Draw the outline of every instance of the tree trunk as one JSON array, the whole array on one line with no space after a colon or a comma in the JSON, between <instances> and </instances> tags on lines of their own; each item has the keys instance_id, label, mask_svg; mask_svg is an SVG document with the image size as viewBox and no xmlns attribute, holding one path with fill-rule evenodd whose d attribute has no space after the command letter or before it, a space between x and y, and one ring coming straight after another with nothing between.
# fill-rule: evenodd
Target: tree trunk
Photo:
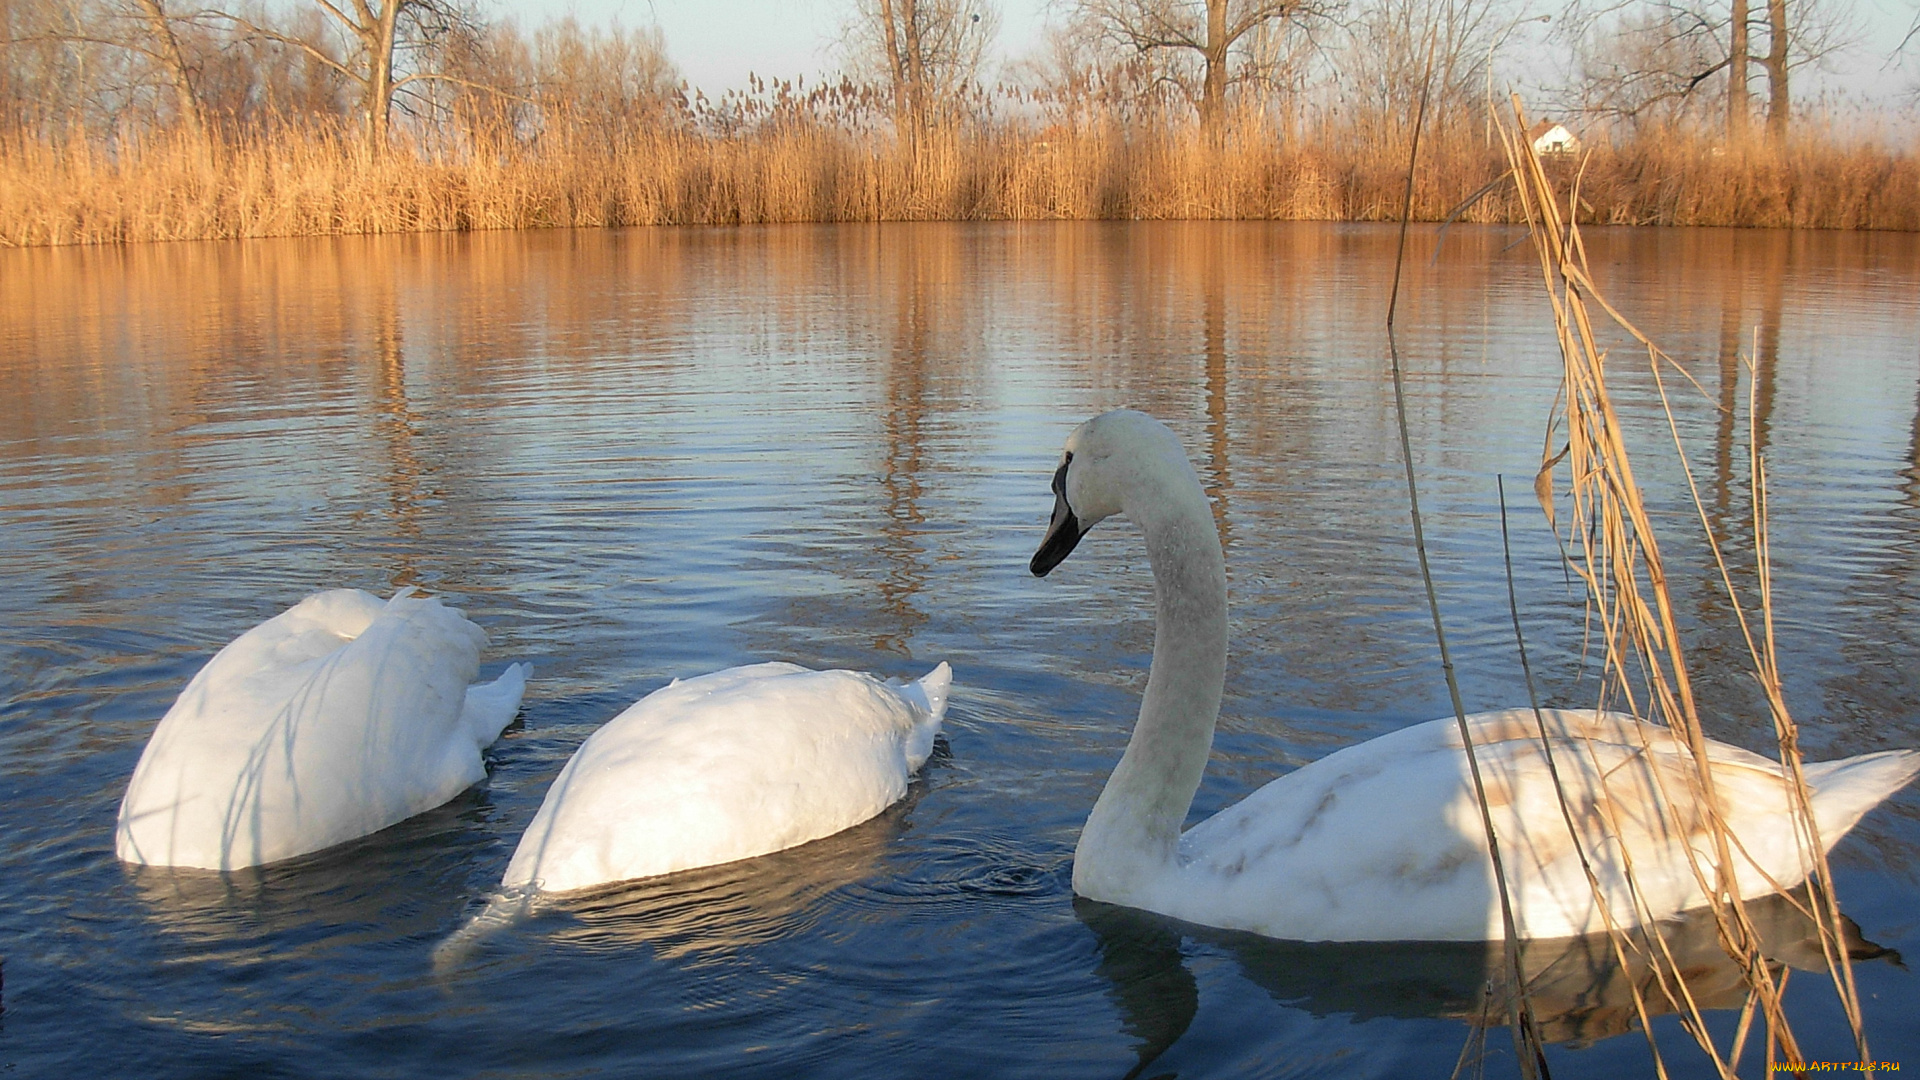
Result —
<instances>
[{"instance_id":1,"label":"tree trunk","mask_svg":"<svg viewBox=\"0 0 1920 1080\"><path fill-rule=\"evenodd\" d=\"M194 135L203 135L206 129L204 118L192 81L191 74L161 0L136 0L174 90L181 123Z\"/></svg>"},{"instance_id":2,"label":"tree trunk","mask_svg":"<svg viewBox=\"0 0 1920 1080\"><path fill-rule=\"evenodd\" d=\"M1227 21L1228 0L1207 0L1207 35L1201 50L1204 60L1204 77L1200 107L1202 131L1212 139L1220 136L1226 110L1225 95L1228 60Z\"/></svg>"},{"instance_id":3,"label":"tree trunk","mask_svg":"<svg viewBox=\"0 0 1920 1080\"><path fill-rule=\"evenodd\" d=\"M903 38L905 47L910 119L917 137L924 125L926 114L924 58L921 36L921 25L918 15L918 0L900 0L903 19Z\"/></svg>"},{"instance_id":4,"label":"tree trunk","mask_svg":"<svg viewBox=\"0 0 1920 1080\"><path fill-rule=\"evenodd\" d=\"M887 63L892 85L896 123L904 126L909 110L907 80L897 36L897 25L892 0L879 0L879 4Z\"/></svg>"},{"instance_id":5,"label":"tree trunk","mask_svg":"<svg viewBox=\"0 0 1920 1080\"><path fill-rule=\"evenodd\" d=\"M362 36L368 52L368 77L365 90L366 136L369 147L377 153L387 149L390 127L390 113L394 89L394 55L397 38L398 18L403 0L388 0L366 25Z\"/></svg>"},{"instance_id":6,"label":"tree trunk","mask_svg":"<svg viewBox=\"0 0 1920 1080\"><path fill-rule=\"evenodd\" d=\"M1785 0L1768 0L1769 50L1762 63L1768 77L1769 101L1767 124L1769 139L1776 146L1785 145L1790 117L1790 106L1788 58L1789 30Z\"/></svg>"},{"instance_id":7,"label":"tree trunk","mask_svg":"<svg viewBox=\"0 0 1920 1080\"><path fill-rule=\"evenodd\" d=\"M1748 66L1750 50L1749 31L1749 0L1731 0L1726 129L1727 140L1730 145L1737 146L1745 142L1748 134L1751 105L1748 81Z\"/></svg>"}]
</instances>

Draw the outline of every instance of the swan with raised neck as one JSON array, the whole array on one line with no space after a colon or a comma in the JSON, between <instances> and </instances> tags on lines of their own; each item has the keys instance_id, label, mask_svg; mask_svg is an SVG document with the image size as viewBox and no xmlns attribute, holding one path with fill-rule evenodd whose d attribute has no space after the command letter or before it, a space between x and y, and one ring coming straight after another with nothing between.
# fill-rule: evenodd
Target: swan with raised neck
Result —
<instances>
[{"instance_id":1,"label":"swan with raised neck","mask_svg":"<svg viewBox=\"0 0 1920 1080\"><path fill-rule=\"evenodd\" d=\"M1080 896L1149 908L1139 888L1176 866L1181 829L1209 756L1223 688L1226 650L1226 577L1221 547L1203 490L1173 432L1143 413L1123 410L1106 414L1079 426L1070 437L1054 485L1056 504L1047 539L1030 565L1042 577L1063 559L1089 528L1111 515L1124 515L1142 529L1155 581L1157 617L1151 675L1127 749L1090 814L1076 849L1072 884Z\"/></svg>"},{"instance_id":2,"label":"swan with raised neck","mask_svg":"<svg viewBox=\"0 0 1920 1080\"><path fill-rule=\"evenodd\" d=\"M1094 524L1120 514L1140 527L1154 574L1157 617L1152 665L1138 720L1123 755L1088 818L1075 852L1073 890L1091 899L1151 910L1201 924L1301 940L1490 940L1504 934L1483 828L1468 784L1464 748L1453 716L1418 724L1342 750L1277 779L1190 830L1181 831L1209 755L1223 690L1226 649L1226 583L1223 555L1207 498L1175 434L1144 413L1117 409L1080 424L1069 436L1053 484L1056 501L1047 533L1029 568L1042 577L1059 565ZM1467 717L1503 854L1519 933L1535 939L1603 930L1608 914L1618 926L1669 917L1706 903L1687 853L1707 854L1706 809L1692 801L1688 749L1664 727L1620 714L1527 708ZM1787 812L1787 789L1778 764L1737 747L1709 741L1722 817L1740 840L1739 887L1752 897L1804 881L1812 863ZM1892 750L1804 766L1821 840L1830 847L1867 812L1920 772L1920 752ZM1567 829L1538 735L1545 724L1577 830ZM1596 899L1580 861L1583 852L1597 874L1603 899Z\"/></svg>"}]
</instances>

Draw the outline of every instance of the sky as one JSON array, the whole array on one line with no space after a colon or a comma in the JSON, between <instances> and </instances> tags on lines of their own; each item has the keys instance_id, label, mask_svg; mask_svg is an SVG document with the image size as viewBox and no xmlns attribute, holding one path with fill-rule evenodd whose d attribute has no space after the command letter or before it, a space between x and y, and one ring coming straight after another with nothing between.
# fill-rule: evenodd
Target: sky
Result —
<instances>
[{"instance_id":1,"label":"sky","mask_svg":"<svg viewBox=\"0 0 1920 1080\"><path fill-rule=\"evenodd\" d=\"M660 25L671 55L688 82L711 95L746 86L749 73L782 79L804 74L810 83L840 68L842 60L838 45L853 0L495 0L497 9L528 25L571 14L589 25L617 20L628 26ZM1809 77L1813 81L1883 101L1920 84L1920 42L1910 47L1904 65L1891 66L1885 58L1913 21L1920 0L1827 0L1851 4L1863 29L1862 45L1834 63L1835 71ZM996 50L1003 60L1015 59L1037 48L1043 41L1049 13L1048 0L1000 0L1001 27ZM1535 1L1535 9L1549 10L1560 5Z\"/></svg>"},{"instance_id":2,"label":"sky","mask_svg":"<svg viewBox=\"0 0 1920 1080\"><path fill-rule=\"evenodd\" d=\"M629 26L660 25L673 59L691 85L712 94L745 87L749 73L782 79L806 74L809 83L843 66L838 47L844 25L854 6L852 0L497 0L500 8L529 24L573 13L582 23L602 23L615 19ZM1042 41L1045 2L1000 2L1001 24L996 50L1004 58L1020 56Z\"/></svg>"}]
</instances>

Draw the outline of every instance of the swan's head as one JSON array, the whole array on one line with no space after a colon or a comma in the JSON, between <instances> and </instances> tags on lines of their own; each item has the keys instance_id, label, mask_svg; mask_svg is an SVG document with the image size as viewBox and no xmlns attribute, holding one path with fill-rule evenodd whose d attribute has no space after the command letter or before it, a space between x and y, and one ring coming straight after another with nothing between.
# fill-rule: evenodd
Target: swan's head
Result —
<instances>
[{"instance_id":1,"label":"swan's head","mask_svg":"<svg viewBox=\"0 0 1920 1080\"><path fill-rule=\"evenodd\" d=\"M1128 513L1130 503L1143 502L1143 496L1165 492L1168 480L1199 490L1178 438L1164 424L1142 412L1124 409L1104 413L1077 426L1066 441L1064 455L1051 484L1056 500L1047 532L1029 567L1034 576L1045 576L1071 553L1081 538L1096 524L1109 516Z\"/></svg>"}]
</instances>

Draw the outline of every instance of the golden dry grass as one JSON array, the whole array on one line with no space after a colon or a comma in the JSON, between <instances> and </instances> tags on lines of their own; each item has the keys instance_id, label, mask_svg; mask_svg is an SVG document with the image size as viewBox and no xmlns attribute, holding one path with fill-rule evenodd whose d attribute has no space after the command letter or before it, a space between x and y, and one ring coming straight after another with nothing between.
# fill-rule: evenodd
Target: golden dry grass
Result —
<instances>
[{"instance_id":1,"label":"golden dry grass","mask_svg":"<svg viewBox=\"0 0 1920 1080\"><path fill-rule=\"evenodd\" d=\"M1670 381L1684 383L1684 370L1607 301L1591 277L1578 224L1567 211L1584 196L1586 176L1555 178L1525 143L1526 122L1516 98L1511 124L1502 129L1518 196L1529 221L1564 363L1562 386L1551 431L1565 434L1561 450L1547 446L1535 488L1550 522L1557 524L1554 473L1565 462L1570 519L1561 538L1570 568L1585 584L1606 674L1601 704L1659 720L1690 750L1694 767L1687 779L1696 806L1721 805L1660 547L1631 458L1665 447L1687 461L1679 425L1668 407L1666 436L1647 445L1623 424L1607 387L1608 357L1595 326L1608 323L1643 347L1651 375L1665 402ZM1595 886L1619 962L1635 951L1653 958L1656 980L1647 994L1634 991L1634 1001L1659 1077L1671 1075L1647 1021L1655 1013L1676 1012L1722 1078L1736 1077L1755 1019L1759 1018L1767 1070L1798 1067L1806 1061L1783 1005L1786 971L1769 960L1734 875L1743 849L1724 821L1710 813L1705 838L1690 853L1694 872L1707 889L1720 943L1742 975L1748 994L1733 1036L1721 1042L1706 1022L1688 980L1694 976L1645 927L1623 932ZM1790 779L1790 811L1798 843L1812 870L1803 911L1815 929L1861 1062L1870 1060L1842 922L1804 776L1796 724L1785 701L1774 643L1763 458L1749 461L1757 588L1747 596L1737 587L1688 470L1691 494L1731 612L1747 644L1752 674L1765 694L1775 729L1780 764ZM1778 176L1796 166L1790 161L1768 161L1740 176L1750 199L1772 214L1791 211L1794 190ZM1713 187L1715 198L1730 199L1731 193ZM1684 191L1665 195L1686 205Z\"/></svg>"},{"instance_id":2,"label":"golden dry grass","mask_svg":"<svg viewBox=\"0 0 1920 1080\"><path fill-rule=\"evenodd\" d=\"M355 138L319 128L288 127L212 140L178 132L151 133L107 147L83 137L57 143L19 135L0 138L0 244L15 246L211 238L629 225L821 221L1026 219L1253 219L1381 221L1398 217L1407 146L1401 135L1359 136L1333 127L1285 137L1252 124L1218 148L1184 128L1131 129L1109 122L1068 130L1013 126L935 129L914 149L897 139L863 135L825 121L797 120L721 136L671 124L618 136L555 123L535 142L494 139L447 152L410 144L373 156ZM1920 159L1879 149L1805 140L1783 149L1719 153L1707 139L1671 133L1617 145L1602 144L1583 157L1582 220L1589 223L1920 230ZM1459 122L1433 131L1412 203L1415 220L1438 220L1507 167L1482 125ZM1464 214L1469 221L1516 221L1525 218L1508 189L1489 196Z\"/></svg>"}]
</instances>

